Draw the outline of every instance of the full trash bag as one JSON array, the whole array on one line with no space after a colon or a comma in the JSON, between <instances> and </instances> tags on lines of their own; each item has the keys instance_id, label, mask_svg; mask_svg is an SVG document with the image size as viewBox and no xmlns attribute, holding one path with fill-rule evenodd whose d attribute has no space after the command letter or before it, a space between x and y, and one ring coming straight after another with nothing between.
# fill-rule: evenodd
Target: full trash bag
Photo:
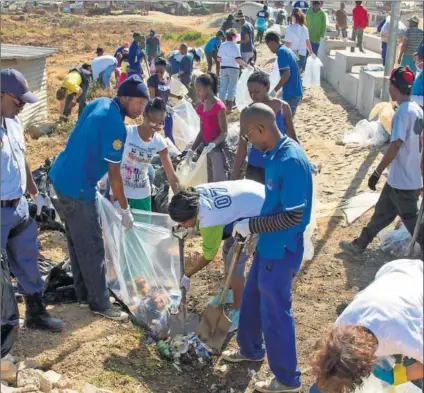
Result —
<instances>
[{"instance_id":1,"label":"full trash bag","mask_svg":"<svg viewBox=\"0 0 424 393\"><path fill-rule=\"evenodd\" d=\"M370 122L372 120L378 119L378 120L383 126L386 131L390 133L391 131L391 127L392 119L395 113L393 107L390 103L386 102L381 102L375 105L375 106L370 113L369 118Z\"/></svg>"},{"instance_id":2,"label":"full trash bag","mask_svg":"<svg viewBox=\"0 0 424 393\"><path fill-rule=\"evenodd\" d=\"M121 301L126 304L132 314L137 325L148 329L152 337L156 339L166 339L169 332L169 317L171 313L177 313L181 297L179 286L179 280L181 276L178 240L172 234L171 229L174 223L167 215L137 210L132 210L135 220L133 229L126 231L122 228L120 216L112 204L107 200L99 195L99 206L105 249L106 277L108 286Z\"/></svg>"},{"instance_id":3,"label":"full trash bag","mask_svg":"<svg viewBox=\"0 0 424 393\"><path fill-rule=\"evenodd\" d=\"M19 326L19 312L13 286L11 280L6 250L1 250L1 265L0 288L1 320L1 358L5 357L11 350L17 338Z\"/></svg>"},{"instance_id":4,"label":"full trash bag","mask_svg":"<svg viewBox=\"0 0 424 393\"><path fill-rule=\"evenodd\" d=\"M358 122L353 131L346 133L343 140L344 144L357 144L364 147L373 146L380 146L389 140L389 136L382 126L380 122L374 121L369 121L364 119Z\"/></svg>"},{"instance_id":5,"label":"full trash bag","mask_svg":"<svg viewBox=\"0 0 424 393\"><path fill-rule=\"evenodd\" d=\"M306 61L306 66L302 82L304 87L320 87L321 68L323 65L321 61L318 57L312 58L312 56L308 56L307 63Z\"/></svg>"},{"instance_id":6,"label":"full trash bag","mask_svg":"<svg viewBox=\"0 0 424 393\"><path fill-rule=\"evenodd\" d=\"M237 108L241 112L244 108L248 106L253 102L250 96L248 89L247 83L249 78L255 70L252 68L245 68L242 72L237 84L236 89L236 95L235 100Z\"/></svg>"},{"instance_id":7,"label":"full trash bag","mask_svg":"<svg viewBox=\"0 0 424 393\"><path fill-rule=\"evenodd\" d=\"M200 119L198 115L194 109L191 103L184 99L172 108L173 118L173 135L175 142L176 146L182 151L186 149L188 144L194 141L200 130Z\"/></svg>"}]
</instances>

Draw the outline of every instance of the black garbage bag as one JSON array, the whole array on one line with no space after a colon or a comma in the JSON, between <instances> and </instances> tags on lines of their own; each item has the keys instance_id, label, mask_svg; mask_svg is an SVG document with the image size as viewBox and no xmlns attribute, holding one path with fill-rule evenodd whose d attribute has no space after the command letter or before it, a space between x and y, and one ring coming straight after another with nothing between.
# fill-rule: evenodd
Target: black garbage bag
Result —
<instances>
[{"instance_id":1,"label":"black garbage bag","mask_svg":"<svg viewBox=\"0 0 424 393\"><path fill-rule=\"evenodd\" d=\"M14 290L11 280L6 250L1 250L1 267L0 288L1 320L1 356L2 358L10 352L17 338L19 326L19 314L17 302L15 297Z\"/></svg>"},{"instance_id":2,"label":"black garbage bag","mask_svg":"<svg viewBox=\"0 0 424 393\"><path fill-rule=\"evenodd\" d=\"M169 184L165 183L161 188L157 189L155 195L152 196L152 211L157 213L168 214L169 196Z\"/></svg>"}]
</instances>

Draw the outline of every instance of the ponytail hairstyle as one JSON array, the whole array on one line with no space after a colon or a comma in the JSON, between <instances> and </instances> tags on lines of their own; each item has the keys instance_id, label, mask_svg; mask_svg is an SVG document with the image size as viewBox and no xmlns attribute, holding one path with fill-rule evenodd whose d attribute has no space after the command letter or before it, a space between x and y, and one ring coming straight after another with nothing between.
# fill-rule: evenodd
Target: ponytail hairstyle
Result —
<instances>
[{"instance_id":1,"label":"ponytail hairstyle","mask_svg":"<svg viewBox=\"0 0 424 393\"><path fill-rule=\"evenodd\" d=\"M198 213L199 207L199 193L193 188L188 188L188 189L180 191L173 196L170 203L168 207L168 212L172 220L178 223L181 223L187 221L196 217Z\"/></svg>"},{"instance_id":2,"label":"ponytail hairstyle","mask_svg":"<svg viewBox=\"0 0 424 393\"><path fill-rule=\"evenodd\" d=\"M198 83L204 87L209 87L211 88L214 95L218 95L218 79L217 75L211 72L208 72L201 75L196 79L196 83Z\"/></svg>"},{"instance_id":3,"label":"ponytail hairstyle","mask_svg":"<svg viewBox=\"0 0 424 393\"><path fill-rule=\"evenodd\" d=\"M153 113L162 112L166 112L166 105L163 99L159 97L155 97L155 98L150 99L145 107L144 111L146 115Z\"/></svg>"}]
</instances>

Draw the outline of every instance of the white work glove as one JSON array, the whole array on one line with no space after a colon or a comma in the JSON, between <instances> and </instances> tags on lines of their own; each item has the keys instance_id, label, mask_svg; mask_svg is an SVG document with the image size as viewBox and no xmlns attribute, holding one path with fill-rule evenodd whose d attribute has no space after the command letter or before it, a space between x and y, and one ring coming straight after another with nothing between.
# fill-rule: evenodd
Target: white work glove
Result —
<instances>
[{"instance_id":1,"label":"white work glove","mask_svg":"<svg viewBox=\"0 0 424 393\"><path fill-rule=\"evenodd\" d=\"M180 288L185 288L187 292L189 291L190 287L190 278L185 275L181 278L180 284Z\"/></svg>"},{"instance_id":2,"label":"white work glove","mask_svg":"<svg viewBox=\"0 0 424 393\"><path fill-rule=\"evenodd\" d=\"M48 197L44 198L42 195L38 194L35 196L31 195L31 198L36 205L37 207L37 215L38 217L41 213L44 206L49 206L48 201L49 203Z\"/></svg>"},{"instance_id":3,"label":"white work glove","mask_svg":"<svg viewBox=\"0 0 424 393\"><path fill-rule=\"evenodd\" d=\"M213 148L214 150L216 146L215 143L209 143L206 147L205 145L204 151L207 153L209 153L213 151Z\"/></svg>"},{"instance_id":4,"label":"white work glove","mask_svg":"<svg viewBox=\"0 0 424 393\"><path fill-rule=\"evenodd\" d=\"M249 226L250 219L244 219L242 220L237 222L234 227L233 230L233 236L234 238L237 234L238 233L243 239L247 238L251 234Z\"/></svg>"},{"instance_id":5,"label":"white work glove","mask_svg":"<svg viewBox=\"0 0 424 393\"><path fill-rule=\"evenodd\" d=\"M120 208L121 219L121 223L125 230L129 230L132 229L134 223L134 219L129 206L127 209L124 209Z\"/></svg>"}]
</instances>

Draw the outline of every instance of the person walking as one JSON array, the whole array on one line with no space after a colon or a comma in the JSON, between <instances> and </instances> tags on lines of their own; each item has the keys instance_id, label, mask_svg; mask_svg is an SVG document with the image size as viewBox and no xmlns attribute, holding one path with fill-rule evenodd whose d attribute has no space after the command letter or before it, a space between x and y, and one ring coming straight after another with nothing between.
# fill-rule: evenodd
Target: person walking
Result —
<instances>
[{"instance_id":1,"label":"person walking","mask_svg":"<svg viewBox=\"0 0 424 393\"><path fill-rule=\"evenodd\" d=\"M361 53L365 53L363 46L363 36L365 28L368 26L369 20L368 12L366 8L362 5L363 1L355 1L356 5L353 10L353 22L352 41L356 42L357 40L357 45ZM355 50L355 48L351 47L352 54Z\"/></svg>"},{"instance_id":2,"label":"person walking","mask_svg":"<svg viewBox=\"0 0 424 393\"><path fill-rule=\"evenodd\" d=\"M221 45L217 56L220 63L220 74L219 93L219 97L225 104L227 109L227 113L231 112L235 103L236 86L240 75L240 66L247 66L246 62L243 59L239 47L235 41L237 34L235 29L226 30L226 41Z\"/></svg>"},{"instance_id":3,"label":"person walking","mask_svg":"<svg viewBox=\"0 0 424 393\"><path fill-rule=\"evenodd\" d=\"M1 249L7 251L9 265L18 283L18 290L25 298L25 324L27 328L48 330L54 332L63 331L64 325L62 321L51 316L46 309L42 299L44 284L38 266L38 258L37 223L29 216L28 203L24 193L28 192L37 206L37 215L41 214L42 209L46 204L45 198L40 194L34 181L26 155L24 130L18 116L26 104L31 104L36 102L40 99L28 90L28 84L23 74L15 69L9 68L1 70L1 129L0 133L1 169Z\"/></svg>"},{"instance_id":4,"label":"person walking","mask_svg":"<svg viewBox=\"0 0 424 393\"><path fill-rule=\"evenodd\" d=\"M288 103L291 109L292 115L294 117L298 106L303 96L303 90L300 75L300 71L296 57L293 51L282 44L279 35L273 32L269 32L265 38L265 42L272 53L276 54L277 58L280 75L280 80L274 89L270 94L271 97L275 97L282 87L283 90L282 95L282 99Z\"/></svg>"},{"instance_id":5,"label":"person walking","mask_svg":"<svg viewBox=\"0 0 424 393\"><path fill-rule=\"evenodd\" d=\"M392 120L391 142L389 147L381 161L369 179L368 184L369 188L374 191L379 180L385 169L389 166L389 172L387 181L381 193L371 220L361 233L359 237L351 242L341 241L340 248L350 255L361 255L378 233L392 223L399 215L408 230L413 236L418 214L417 204L418 192L422 187L422 181L420 169L420 162L421 156L420 152L421 144L420 140L423 129L423 111L416 102L411 101L411 89L415 78L413 72L408 68L400 67L393 70L390 79L389 91L392 100L398 103L399 107ZM424 251L424 228L421 227L418 242Z\"/></svg>"},{"instance_id":6,"label":"person walking","mask_svg":"<svg viewBox=\"0 0 424 393\"><path fill-rule=\"evenodd\" d=\"M222 43L225 38L225 34L223 30L219 30L216 35L216 36L211 38L206 44L204 48L205 53L207 61L208 67L207 71L211 73L213 64L215 61L216 71L216 75L220 75L220 63L218 60L218 52L220 47Z\"/></svg>"},{"instance_id":7,"label":"person walking","mask_svg":"<svg viewBox=\"0 0 424 393\"><path fill-rule=\"evenodd\" d=\"M297 363L295 324L291 308L292 303L291 290L293 280L300 268L304 253L303 236L306 226L310 223L313 190L311 167L302 149L298 143L280 133L273 109L264 104L254 104L242 110L241 121L243 132L241 136L265 154L266 194L260 216L241 220L235 224L233 233L245 238L253 234L258 234L258 241L256 251L243 293L237 339L239 349L222 352L222 359L231 362L261 362L267 356L269 365L274 377L271 381L257 382L254 387L260 393L301 392L301 375Z\"/></svg>"},{"instance_id":8,"label":"person walking","mask_svg":"<svg viewBox=\"0 0 424 393\"><path fill-rule=\"evenodd\" d=\"M273 109L276 117L276 122L280 131L283 135L287 135L294 140L298 142L293 122L290 106L285 102L277 98L273 98L269 96L270 84L270 79L268 73L261 71L256 71L249 77L247 84L249 93L253 103L264 103ZM264 185L265 179L265 160L262 152L258 150L255 146L251 146L248 157L248 162L246 172L246 179L251 179ZM239 179L240 170L245 160L248 150L248 143L240 137L231 178L231 180L235 180ZM240 129L240 136L244 131Z\"/></svg>"},{"instance_id":9,"label":"person walking","mask_svg":"<svg viewBox=\"0 0 424 393\"><path fill-rule=\"evenodd\" d=\"M112 99L101 97L89 103L71 134L64 150L58 156L49 173L54 188L58 198L58 208L64 215L66 233L77 300L82 307L89 307L93 313L118 321L126 320L128 316L119 309L111 305L105 279L105 253L96 194L97 184L107 172L115 200L119 202L122 226L128 230L132 228L134 220L126 199L121 174L121 164L126 137L125 116L135 119L141 115L149 97L147 88L139 76L134 75L123 82L117 92L117 97Z\"/></svg>"},{"instance_id":10,"label":"person walking","mask_svg":"<svg viewBox=\"0 0 424 393\"><path fill-rule=\"evenodd\" d=\"M264 33L268 27L268 23L269 21L270 15L268 11L268 6L264 5L262 10L259 11L256 16L256 21L255 26L257 30L257 41L261 43L262 43Z\"/></svg>"},{"instance_id":11,"label":"person walking","mask_svg":"<svg viewBox=\"0 0 424 393\"><path fill-rule=\"evenodd\" d=\"M403 66L407 66L415 73L417 71L414 58L414 54L417 50L419 46L423 41L424 37L424 31L418 27L419 25L419 20L418 16L414 16L408 20L409 26L405 34L400 50L398 59L398 63Z\"/></svg>"},{"instance_id":12,"label":"person walking","mask_svg":"<svg viewBox=\"0 0 424 393\"><path fill-rule=\"evenodd\" d=\"M348 23L347 14L345 10L345 3L341 1L340 5L340 9L336 11L336 22L337 38L340 38L340 34L344 40L345 39L346 39L348 35L347 33Z\"/></svg>"},{"instance_id":13,"label":"person walking","mask_svg":"<svg viewBox=\"0 0 424 393\"><path fill-rule=\"evenodd\" d=\"M146 40L146 51L149 65L151 64L152 60L153 60L160 55L161 51L160 46L160 41L158 37L156 35L155 30L151 29L149 35Z\"/></svg>"},{"instance_id":14,"label":"person walking","mask_svg":"<svg viewBox=\"0 0 424 393\"><path fill-rule=\"evenodd\" d=\"M237 13L236 20L241 26L240 43L239 41L241 56L245 63L249 64L254 55L254 29L253 25L249 22L247 22L243 14L242 9Z\"/></svg>"},{"instance_id":15,"label":"person walking","mask_svg":"<svg viewBox=\"0 0 424 393\"><path fill-rule=\"evenodd\" d=\"M312 1L312 8L309 8L306 13L306 17L307 25L309 32L310 41L312 46L313 53L318 56L318 51L320 44L320 40L325 37L326 27L326 23L327 17L325 13L322 9L322 5L321 1Z\"/></svg>"},{"instance_id":16,"label":"person walking","mask_svg":"<svg viewBox=\"0 0 424 393\"><path fill-rule=\"evenodd\" d=\"M144 79L144 74L141 63L144 58L145 60L145 54L141 47L142 35L137 32L133 34L133 41L130 45L128 55L128 65L129 63L128 72L128 76L137 75Z\"/></svg>"},{"instance_id":17,"label":"person walking","mask_svg":"<svg viewBox=\"0 0 424 393\"><path fill-rule=\"evenodd\" d=\"M311 56L315 57L315 54L313 53L311 43L309 39L309 33L308 29L305 25L306 21L305 16L301 10L296 8L291 16L291 23L286 29L285 42L285 46L289 48L294 52L298 59L298 63L300 71L304 72L306 65L307 54L309 53Z\"/></svg>"},{"instance_id":18,"label":"person walking","mask_svg":"<svg viewBox=\"0 0 424 393\"><path fill-rule=\"evenodd\" d=\"M117 67L118 61L114 56L108 55L104 55L96 57L92 61L91 66L93 78L94 81L98 81L101 86L105 89L108 89L110 86L110 80L112 75Z\"/></svg>"}]
</instances>

